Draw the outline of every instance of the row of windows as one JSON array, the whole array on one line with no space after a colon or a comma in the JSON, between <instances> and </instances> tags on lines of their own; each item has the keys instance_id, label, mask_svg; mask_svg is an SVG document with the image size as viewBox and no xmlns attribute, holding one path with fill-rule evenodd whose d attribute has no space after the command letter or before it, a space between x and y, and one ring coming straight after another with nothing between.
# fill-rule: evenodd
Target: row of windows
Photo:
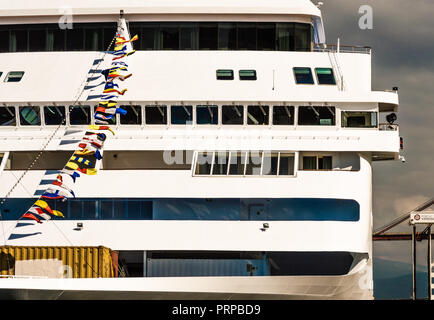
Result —
<instances>
[{"instance_id":1,"label":"row of windows","mask_svg":"<svg viewBox=\"0 0 434 320\"><path fill-rule=\"evenodd\" d=\"M24 75L24 72L22 71L12 71L7 73L4 80L2 81L7 82L20 82ZM0 80L1 78L4 73L0 71Z\"/></svg>"},{"instance_id":2,"label":"row of windows","mask_svg":"<svg viewBox=\"0 0 434 320\"><path fill-rule=\"evenodd\" d=\"M332 68L315 68L316 77L318 85L336 85L335 77ZM294 67L293 70L296 84L315 84L313 77L311 68L303 67ZM234 80L234 71L230 69L218 69L216 72L216 80ZM239 70L239 80L257 80L256 70Z\"/></svg>"},{"instance_id":3,"label":"row of windows","mask_svg":"<svg viewBox=\"0 0 434 320\"><path fill-rule=\"evenodd\" d=\"M194 123L200 125L295 125L295 110L297 109L298 118L297 125L309 125L334 126L336 121L336 112L334 106L300 106L296 108L294 106L242 105L199 105L195 106L189 105L174 105L169 107L165 105L148 105L144 107L137 105L120 106L128 112L124 115L119 115L119 120L115 117L110 120L110 124L115 124L119 121L121 125L139 125L143 124L150 125L186 125ZM14 126L18 123L22 126L39 126L42 122L41 108L43 115L43 123L47 126L65 124L65 106L20 106L16 108L11 106L0 107L0 126ZM377 127L377 112L347 111L342 111L342 127L348 127L373 128ZM87 125L92 123L92 108L88 105L69 106L68 119L70 125ZM97 110L95 105L93 111Z\"/></svg>"},{"instance_id":4,"label":"row of windows","mask_svg":"<svg viewBox=\"0 0 434 320\"><path fill-rule=\"evenodd\" d=\"M232 176L294 176L294 165L295 153L251 151L241 152L237 151L233 152L211 152L197 152L194 167L194 175Z\"/></svg>"},{"instance_id":5,"label":"row of windows","mask_svg":"<svg viewBox=\"0 0 434 320\"><path fill-rule=\"evenodd\" d=\"M129 26L131 35L139 34L139 38L134 44L135 50L246 50L311 51L312 33L312 25L304 23L285 23L199 22L130 22ZM104 51L111 41L116 31L116 23L74 23L72 29L60 29L59 24L5 25L0 27L0 52L55 51Z\"/></svg>"},{"instance_id":6,"label":"row of windows","mask_svg":"<svg viewBox=\"0 0 434 320\"><path fill-rule=\"evenodd\" d=\"M345 199L298 198L276 199L212 198L153 198L149 199L133 198L126 199L122 198L107 199L101 198L76 198L65 201L57 200L46 200L51 209L61 211L66 219L103 220L242 220L299 221L359 221L360 207L357 201ZM18 219L26 209L32 205L35 199L24 199L8 198L0 208L4 219L9 220ZM53 219L63 219L54 216Z\"/></svg>"}]
</instances>

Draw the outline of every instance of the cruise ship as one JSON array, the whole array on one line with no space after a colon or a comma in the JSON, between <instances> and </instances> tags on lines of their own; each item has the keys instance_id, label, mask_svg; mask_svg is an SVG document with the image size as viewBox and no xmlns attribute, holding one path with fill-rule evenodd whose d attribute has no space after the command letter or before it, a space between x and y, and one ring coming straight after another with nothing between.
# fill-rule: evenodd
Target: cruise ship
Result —
<instances>
[{"instance_id":1,"label":"cruise ship","mask_svg":"<svg viewBox=\"0 0 434 320\"><path fill-rule=\"evenodd\" d=\"M372 208L372 162L399 160L402 143L397 122L398 88L371 90L371 47L335 44L326 42L321 6L308 0L215 0L41 1L19 0L0 4L0 182L1 216L0 297L4 299L369 299L373 299ZM81 175L74 185L75 196L64 201L47 199L49 206L65 215L41 223L21 218L65 166L89 126L95 123L94 115L103 92L106 72L113 57L113 40L120 27L130 39L137 34L139 39L129 44L135 52L127 58L131 77L121 85L129 90L117 97L117 103L128 113L118 114L109 121L115 135L107 134L97 175ZM108 262L95 268L100 255L91 248L97 248ZM60 258L59 250L72 250L68 258Z\"/></svg>"}]
</instances>

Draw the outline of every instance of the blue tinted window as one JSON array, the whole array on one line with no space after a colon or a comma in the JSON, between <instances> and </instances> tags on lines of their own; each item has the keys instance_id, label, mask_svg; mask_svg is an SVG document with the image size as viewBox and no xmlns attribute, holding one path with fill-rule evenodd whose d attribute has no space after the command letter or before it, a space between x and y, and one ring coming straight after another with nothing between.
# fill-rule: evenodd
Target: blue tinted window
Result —
<instances>
[{"instance_id":1,"label":"blue tinted window","mask_svg":"<svg viewBox=\"0 0 434 320\"><path fill-rule=\"evenodd\" d=\"M171 106L171 124L191 124L193 119L192 108L192 106Z\"/></svg>"},{"instance_id":2,"label":"blue tinted window","mask_svg":"<svg viewBox=\"0 0 434 320\"><path fill-rule=\"evenodd\" d=\"M332 68L315 68L318 81L318 84L325 84L334 85L336 84L335 79Z\"/></svg>"},{"instance_id":3,"label":"blue tinted window","mask_svg":"<svg viewBox=\"0 0 434 320\"><path fill-rule=\"evenodd\" d=\"M19 107L20 117L20 124L24 126L27 125L41 125L40 109L39 106L30 106L28 107Z\"/></svg>"},{"instance_id":4,"label":"blue tinted window","mask_svg":"<svg viewBox=\"0 0 434 320\"><path fill-rule=\"evenodd\" d=\"M296 83L299 84L314 84L311 68L303 68L295 67L294 69L293 67Z\"/></svg>"},{"instance_id":5,"label":"blue tinted window","mask_svg":"<svg viewBox=\"0 0 434 320\"><path fill-rule=\"evenodd\" d=\"M200 105L196 107L196 110L197 124L210 124L217 125L218 123L218 107L215 105L210 105L208 106L204 105Z\"/></svg>"}]
</instances>

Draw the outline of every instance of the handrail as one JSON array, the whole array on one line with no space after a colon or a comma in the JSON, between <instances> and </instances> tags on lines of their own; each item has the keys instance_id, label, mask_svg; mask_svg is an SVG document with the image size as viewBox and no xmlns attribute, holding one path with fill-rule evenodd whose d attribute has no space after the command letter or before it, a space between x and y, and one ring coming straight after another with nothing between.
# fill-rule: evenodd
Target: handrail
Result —
<instances>
[{"instance_id":1,"label":"handrail","mask_svg":"<svg viewBox=\"0 0 434 320\"><path fill-rule=\"evenodd\" d=\"M338 52L338 48L339 48L339 52L350 53L358 53L371 54L372 52L372 48L368 46L362 46L342 45L330 44L326 44L322 47L315 47L313 51L318 52Z\"/></svg>"}]
</instances>

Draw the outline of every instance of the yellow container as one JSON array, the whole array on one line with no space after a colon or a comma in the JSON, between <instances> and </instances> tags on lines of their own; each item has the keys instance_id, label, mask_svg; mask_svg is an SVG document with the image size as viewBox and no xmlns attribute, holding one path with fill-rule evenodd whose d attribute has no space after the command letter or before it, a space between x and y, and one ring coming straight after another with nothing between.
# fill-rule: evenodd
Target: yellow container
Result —
<instances>
[{"instance_id":1,"label":"yellow container","mask_svg":"<svg viewBox=\"0 0 434 320\"><path fill-rule=\"evenodd\" d=\"M97 277L108 278L114 276L114 271L112 257L110 249L102 246L98 247L50 247L36 246L32 247L24 246L2 246L0 249L0 276L17 275L25 275L26 271L30 275L39 274L37 268L45 269L48 274L56 273L55 277L82 278L99 278Z\"/></svg>"}]
</instances>

